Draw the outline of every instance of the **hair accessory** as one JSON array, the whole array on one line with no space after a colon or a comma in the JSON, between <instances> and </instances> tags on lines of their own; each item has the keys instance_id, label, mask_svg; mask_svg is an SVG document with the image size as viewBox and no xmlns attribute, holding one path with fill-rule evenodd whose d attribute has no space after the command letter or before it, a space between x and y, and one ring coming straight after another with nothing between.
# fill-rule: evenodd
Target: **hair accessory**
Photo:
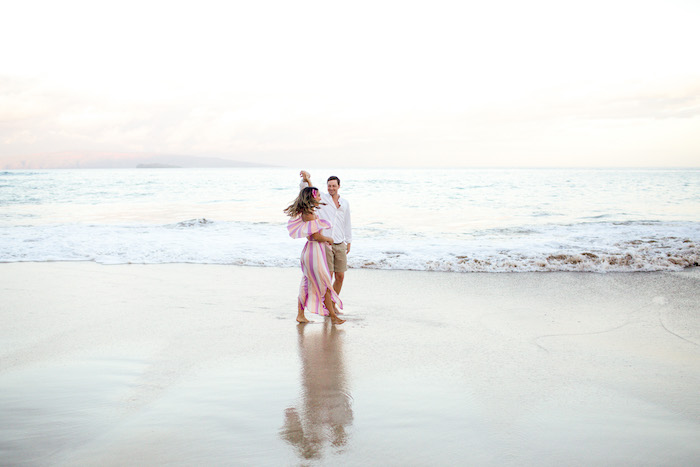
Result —
<instances>
[{"instance_id":1,"label":"hair accessory","mask_svg":"<svg viewBox=\"0 0 700 467\"><path fill-rule=\"evenodd\" d=\"M312 189L312 195L315 199L318 195L318 190L314 189L313 191Z\"/></svg>"}]
</instances>

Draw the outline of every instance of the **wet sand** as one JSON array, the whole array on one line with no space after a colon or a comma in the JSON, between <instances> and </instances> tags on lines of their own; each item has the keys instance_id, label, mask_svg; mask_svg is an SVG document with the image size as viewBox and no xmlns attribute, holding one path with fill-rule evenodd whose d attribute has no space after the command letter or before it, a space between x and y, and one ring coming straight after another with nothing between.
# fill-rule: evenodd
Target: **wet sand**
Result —
<instances>
[{"instance_id":1,"label":"wet sand","mask_svg":"<svg viewBox=\"0 0 700 467\"><path fill-rule=\"evenodd\" d=\"M397 271L350 270L342 294L347 323L333 327L323 317L307 314L312 324L296 325L296 300L299 270L186 264L105 266L91 263L0 263L0 465L693 465L700 461L700 270L675 273L591 274L581 273L462 274Z\"/></svg>"}]
</instances>

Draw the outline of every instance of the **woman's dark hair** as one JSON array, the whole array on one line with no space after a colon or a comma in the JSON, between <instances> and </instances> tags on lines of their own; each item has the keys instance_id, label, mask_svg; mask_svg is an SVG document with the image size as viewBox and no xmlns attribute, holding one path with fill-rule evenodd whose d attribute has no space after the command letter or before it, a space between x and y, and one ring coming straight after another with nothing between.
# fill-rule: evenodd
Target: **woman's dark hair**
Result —
<instances>
[{"instance_id":1,"label":"woman's dark hair","mask_svg":"<svg viewBox=\"0 0 700 467\"><path fill-rule=\"evenodd\" d=\"M313 187L305 187L300 192L298 196L291 205L284 210L284 213L291 217L295 217L305 213L312 214L319 205L324 204L315 199L314 194L318 192L317 188Z\"/></svg>"}]
</instances>

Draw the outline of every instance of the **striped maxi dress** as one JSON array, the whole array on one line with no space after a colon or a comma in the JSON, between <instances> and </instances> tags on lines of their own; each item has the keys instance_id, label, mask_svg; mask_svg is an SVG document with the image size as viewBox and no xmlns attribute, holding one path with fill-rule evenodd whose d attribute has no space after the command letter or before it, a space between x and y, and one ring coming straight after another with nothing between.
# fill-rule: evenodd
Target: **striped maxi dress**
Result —
<instances>
[{"instance_id":1,"label":"striped maxi dress","mask_svg":"<svg viewBox=\"0 0 700 467\"><path fill-rule=\"evenodd\" d=\"M328 288L331 292L332 300L341 310L343 307L342 302L332 286L331 277L326 258L326 248L324 244L308 239L314 233L331 227L330 221L318 219L305 222L299 216L289 220L287 227L291 238L306 238L307 242L302 251L300 260L303 276L300 286L298 299L303 309L327 317L329 313L324 304L324 297Z\"/></svg>"}]
</instances>

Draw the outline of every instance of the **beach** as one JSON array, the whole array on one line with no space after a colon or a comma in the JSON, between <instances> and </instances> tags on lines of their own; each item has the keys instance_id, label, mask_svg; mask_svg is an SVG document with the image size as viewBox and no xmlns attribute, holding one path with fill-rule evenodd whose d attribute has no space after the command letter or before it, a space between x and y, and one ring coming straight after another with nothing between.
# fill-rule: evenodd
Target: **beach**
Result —
<instances>
[{"instance_id":1,"label":"beach","mask_svg":"<svg viewBox=\"0 0 700 467\"><path fill-rule=\"evenodd\" d=\"M294 319L300 271L293 268L264 268L199 264L103 265L87 262L1 263L2 297L0 311L0 458L5 465L689 465L700 461L700 303L700 271L640 273L453 273L389 270L349 270L342 293L346 323L335 327L318 315L306 314L312 323L298 326Z\"/></svg>"}]
</instances>

